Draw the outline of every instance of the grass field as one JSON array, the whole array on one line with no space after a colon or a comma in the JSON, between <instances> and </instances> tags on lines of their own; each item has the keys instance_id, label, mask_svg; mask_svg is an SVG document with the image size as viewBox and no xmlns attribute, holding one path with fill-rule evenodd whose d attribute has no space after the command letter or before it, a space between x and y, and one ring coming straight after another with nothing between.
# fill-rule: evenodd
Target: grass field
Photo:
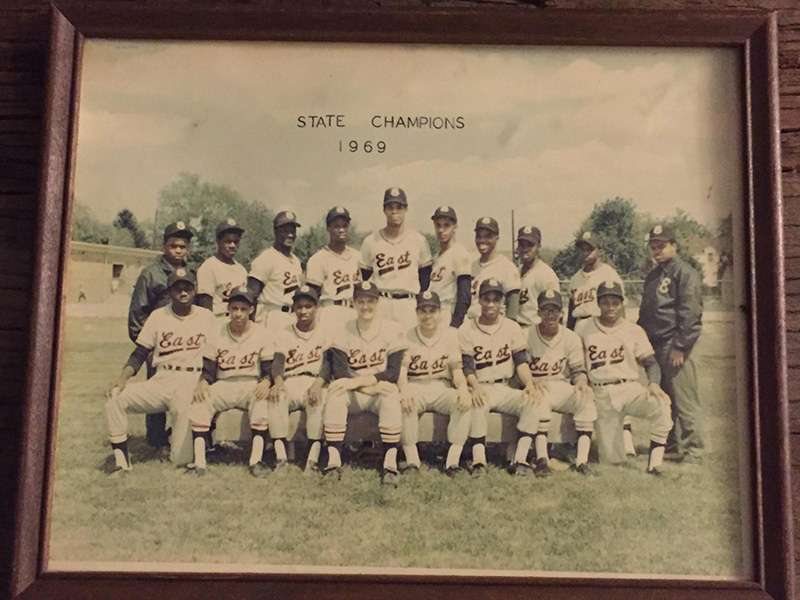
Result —
<instances>
[{"instance_id":1,"label":"grass field","mask_svg":"<svg viewBox=\"0 0 800 600\"><path fill-rule=\"evenodd\" d=\"M743 565L736 419L731 324L707 324L697 349L709 452L703 467L667 463L665 477L658 479L646 475L644 457L623 467L596 466L600 476L589 480L564 470L547 480L509 477L498 463L479 481L466 476L450 480L431 465L415 477L404 477L398 489L382 489L376 471L365 467L346 468L341 482L324 482L293 468L260 481L250 477L245 467L246 450L232 451L221 463L211 464L205 479L190 478L168 463L157 462L143 440L144 416L131 417L133 472L122 480L110 479L98 468L108 454L102 390L120 369L131 349L122 319L71 318L66 325L67 345L58 419L55 490L51 516L50 560L57 561L266 564L597 572L739 577L748 573ZM634 423L637 442L645 453L647 434L641 423Z\"/></svg>"}]
</instances>

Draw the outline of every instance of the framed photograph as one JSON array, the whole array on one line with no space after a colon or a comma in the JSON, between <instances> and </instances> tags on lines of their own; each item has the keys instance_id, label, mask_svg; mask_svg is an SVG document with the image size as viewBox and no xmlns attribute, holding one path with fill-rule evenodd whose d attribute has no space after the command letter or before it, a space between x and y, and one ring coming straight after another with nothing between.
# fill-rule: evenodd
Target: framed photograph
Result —
<instances>
[{"instance_id":1,"label":"framed photograph","mask_svg":"<svg viewBox=\"0 0 800 600\"><path fill-rule=\"evenodd\" d=\"M25 426L16 520L12 597L32 598L380 597L793 598L794 562L790 497L775 14L758 12L541 11L531 7L436 8L408 0L387 7L240 5L187 9L65 2L53 11ZM206 422L197 412L230 368L219 327L240 344L238 328L266 339L248 366L246 401L215 405ZM359 380L359 353L345 346L377 305L384 332L401 332L362 360L387 370ZM423 392L408 383L415 370L451 373L452 404L420 407ZM413 349L431 331L461 344L453 359L420 367ZM325 365L318 373L286 340L287 330L305 339L325 330ZM310 385L287 423L258 399L282 407L295 366ZM568 372L544 349L562 338L578 341ZM209 321L200 337L180 333L189 318ZM202 369L165 356L205 352ZM207 285L211 269L236 271L216 288ZM507 360L515 376L480 377ZM621 346L605 349L592 336L619 336ZM565 400L551 401L562 370ZM345 371L363 383L343 388Z\"/></svg>"}]
</instances>

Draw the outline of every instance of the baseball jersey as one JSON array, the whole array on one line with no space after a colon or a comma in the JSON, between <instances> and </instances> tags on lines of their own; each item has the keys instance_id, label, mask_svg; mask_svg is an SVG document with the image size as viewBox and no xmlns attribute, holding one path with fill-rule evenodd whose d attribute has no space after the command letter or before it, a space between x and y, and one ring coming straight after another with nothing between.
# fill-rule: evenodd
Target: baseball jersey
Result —
<instances>
[{"instance_id":1,"label":"baseball jersey","mask_svg":"<svg viewBox=\"0 0 800 600\"><path fill-rule=\"evenodd\" d=\"M281 306L290 306L292 302L292 295L302 282L302 269L300 261L293 253L287 256L272 247L261 252L252 264L249 276L259 280L264 286L258 300L260 310L264 305Z\"/></svg>"},{"instance_id":2,"label":"baseball jersey","mask_svg":"<svg viewBox=\"0 0 800 600\"><path fill-rule=\"evenodd\" d=\"M471 265L472 280L471 285L471 301L468 316L476 318L480 316L481 310L478 298L478 292L482 281L491 278L496 279L502 283L505 295L514 290L520 290L521 284L519 271L512 261L503 255L499 254L494 258L486 263L481 263L479 257L474 259Z\"/></svg>"},{"instance_id":3,"label":"baseball jersey","mask_svg":"<svg viewBox=\"0 0 800 600\"><path fill-rule=\"evenodd\" d=\"M215 256L211 256L203 262L197 271L197 293L210 295L214 301L212 310L215 316L225 316L228 311L227 302L231 291L234 287L247 285L247 271L241 264L235 261L231 264L225 263Z\"/></svg>"},{"instance_id":4,"label":"baseball jersey","mask_svg":"<svg viewBox=\"0 0 800 600\"><path fill-rule=\"evenodd\" d=\"M440 327L433 338L426 338L416 326L408 331L406 336L407 350L404 357L403 365L407 370L407 374L409 382L418 382L439 379L452 379L449 369L462 367L461 351L457 332L451 327Z\"/></svg>"},{"instance_id":5,"label":"baseball jersey","mask_svg":"<svg viewBox=\"0 0 800 600\"><path fill-rule=\"evenodd\" d=\"M458 243L453 243L449 248L437 256L433 264L429 290L437 293L443 306L454 307L456 300L457 280L460 275L471 275L471 258L464 246Z\"/></svg>"},{"instance_id":6,"label":"baseball jersey","mask_svg":"<svg viewBox=\"0 0 800 600\"><path fill-rule=\"evenodd\" d=\"M585 372L583 344L579 336L573 331L559 325L557 334L550 340L545 340L540 333L538 326L529 328L528 333L528 339L529 363L533 377L545 380L569 380L570 375L576 372Z\"/></svg>"},{"instance_id":7,"label":"baseball jersey","mask_svg":"<svg viewBox=\"0 0 800 600\"><path fill-rule=\"evenodd\" d=\"M322 323L318 322L312 330L306 332L299 330L295 324L290 325L279 332L275 340L275 351L285 356L284 378L302 374L318 376L322 370L324 352L331 346L331 337Z\"/></svg>"},{"instance_id":8,"label":"baseball jersey","mask_svg":"<svg viewBox=\"0 0 800 600\"><path fill-rule=\"evenodd\" d=\"M343 351L348 359L348 365L356 376L377 374L386 369L388 355L406 349L406 342L400 325L392 321L382 319L374 331L370 332L367 337L362 335L357 323L357 318L348 321L340 331L336 332L330 347Z\"/></svg>"},{"instance_id":9,"label":"baseball jersey","mask_svg":"<svg viewBox=\"0 0 800 600\"><path fill-rule=\"evenodd\" d=\"M639 361L655 353L644 330L630 321L620 318L615 326L610 328L600 324L597 317L581 321L576 328L576 332L583 341L586 365L590 383L608 383L624 380L637 380L639 376Z\"/></svg>"},{"instance_id":10,"label":"baseball jersey","mask_svg":"<svg viewBox=\"0 0 800 600\"><path fill-rule=\"evenodd\" d=\"M167 365L184 368L202 368L202 358L213 358L213 346L211 342L218 324L211 311L198 306L192 306L188 316L179 316L173 311L172 306L168 305L153 311L145 322L136 340L137 344L153 351L153 367Z\"/></svg>"},{"instance_id":11,"label":"baseball jersey","mask_svg":"<svg viewBox=\"0 0 800 600\"><path fill-rule=\"evenodd\" d=\"M406 229L397 239L387 240L380 231L375 231L364 240L361 249L360 268L371 269L373 273L370 280L377 285L381 291L388 292L417 294L420 290L418 269L432 265L431 253L426 238L417 231Z\"/></svg>"},{"instance_id":12,"label":"baseball jersey","mask_svg":"<svg viewBox=\"0 0 800 600\"><path fill-rule=\"evenodd\" d=\"M230 330L230 325L227 321L216 329L216 334L213 340L214 356L218 365L217 372L217 379L221 380L233 377L251 377L256 379L260 378L261 371L260 362L273 359L273 348L269 333L265 328L256 326L251 324L248 331L239 336L234 336Z\"/></svg>"},{"instance_id":13,"label":"baseball jersey","mask_svg":"<svg viewBox=\"0 0 800 600\"><path fill-rule=\"evenodd\" d=\"M599 267L588 273L582 269L573 275L569 283L569 289L573 305L572 315L577 318L583 318L600 315L600 311L596 296L598 286L605 281L615 281L624 289L622 281L615 269L606 263L602 263Z\"/></svg>"},{"instance_id":14,"label":"baseball jersey","mask_svg":"<svg viewBox=\"0 0 800 600\"><path fill-rule=\"evenodd\" d=\"M497 324L491 325L483 325L479 323L477 318L467 319L458 330L458 337L462 354L473 357L475 362L476 376L479 382L492 382L509 379L515 374L515 367L512 357L513 353L526 348L527 342L520 326L515 322L502 316Z\"/></svg>"},{"instance_id":15,"label":"baseball jersey","mask_svg":"<svg viewBox=\"0 0 800 600\"><path fill-rule=\"evenodd\" d=\"M537 259L531 269L521 276L521 285L519 301L519 314L517 320L521 325L535 325L540 322L537 299L540 293L549 289L559 291L559 280L553 269L540 259Z\"/></svg>"},{"instance_id":16,"label":"baseball jersey","mask_svg":"<svg viewBox=\"0 0 800 600\"><path fill-rule=\"evenodd\" d=\"M342 254L338 254L326 246L314 254L308 261L306 271L306 283L321 287L321 301L352 300L354 284L360 281L359 256L358 252L347 246Z\"/></svg>"}]
</instances>

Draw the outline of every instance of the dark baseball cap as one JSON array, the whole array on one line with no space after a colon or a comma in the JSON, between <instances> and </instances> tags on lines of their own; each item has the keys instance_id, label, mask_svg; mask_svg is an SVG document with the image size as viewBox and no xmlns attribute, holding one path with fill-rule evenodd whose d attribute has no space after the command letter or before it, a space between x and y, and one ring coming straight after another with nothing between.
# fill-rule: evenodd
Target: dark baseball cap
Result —
<instances>
[{"instance_id":1,"label":"dark baseball cap","mask_svg":"<svg viewBox=\"0 0 800 600\"><path fill-rule=\"evenodd\" d=\"M191 283L192 285L196 285L196 278L193 272L189 269L183 267L179 267L172 272L168 277L167 282L167 288L171 287L176 283L180 281L185 281Z\"/></svg>"},{"instance_id":2,"label":"dark baseball cap","mask_svg":"<svg viewBox=\"0 0 800 600\"><path fill-rule=\"evenodd\" d=\"M401 188L393 187L386 190L384 195L383 204L385 206L390 203L398 203L404 206L408 206L407 198L405 192Z\"/></svg>"},{"instance_id":3,"label":"dark baseball cap","mask_svg":"<svg viewBox=\"0 0 800 600\"><path fill-rule=\"evenodd\" d=\"M416 297L416 307L419 308L426 306L433 307L437 309L441 308L441 304L440 299L437 293L427 290L429 291L420 292Z\"/></svg>"},{"instance_id":4,"label":"dark baseball cap","mask_svg":"<svg viewBox=\"0 0 800 600\"><path fill-rule=\"evenodd\" d=\"M517 237L518 240L525 240L535 244L541 243L541 231L536 227L528 226L524 226L519 229Z\"/></svg>"},{"instance_id":5,"label":"dark baseball cap","mask_svg":"<svg viewBox=\"0 0 800 600\"><path fill-rule=\"evenodd\" d=\"M316 305L318 302L318 295L315 289L308 285L302 285L294 292L292 300L294 304L299 298L310 298Z\"/></svg>"},{"instance_id":6,"label":"dark baseball cap","mask_svg":"<svg viewBox=\"0 0 800 600\"><path fill-rule=\"evenodd\" d=\"M351 217L349 211L345 208L341 206L337 206L329 210L326 216L326 225L328 225L337 218L341 217L346 219L349 223L351 221Z\"/></svg>"},{"instance_id":7,"label":"dark baseball cap","mask_svg":"<svg viewBox=\"0 0 800 600\"><path fill-rule=\"evenodd\" d=\"M431 219L435 219L439 217L445 217L457 223L457 218L456 214L455 209L450 206L446 205L442 205L436 209Z\"/></svg>"},{"instance_id":8,"label":"dark baseball cap","mask_svg":"<svg viewBox=\"0 0 800 600\"><path fill-rule=\"evenodd\" d=\"M576 239L575 245L588 244L594 248L598 248L601 246L600 241L597 235L593 232L589 231L585 231L580 234Z\"/></svg>"},{"instance_id":9,"label":"dark baseball cap","mask_svg":"<svg viewBox=\"0 0 800 600\"><path fill-rule=\"evenodd\" d=\"M360 295L370 296L376 298L380 297L380 291L378 287L373 283L369 281L365 281L354 284L353 298L356 298Z\"/></svg>"},{"instance_id":10,"label":"dark baseball cap","mask_svg":"<svg viewBox=\"0 0 800 600\"><path fill-rule=\"evenodd\" d=\"M479 219L476 223L475 227L475 231L478 231L480 229L486 229L496 234L499 234L499 227L498 223L495 219L491 217L486 216Z\"/></svg>"},{"instance_id":11,"label":"dark baseball cap","mask_svg":"<svg viewBox=\"0 0 800 600\"><path fill-rule=\"evenodd\" d=\"M298 227L302 226L298 223L295 212L290 211L282 211L277 214L274 218L273 223L273 227L276 228L289 224L293 224Z\"/></svg>"},{"instance_id":12,"label":"dark baseball cap","mask_svg":"<svg viewBox=\"0 0 800 600\"><path fill-rule=\"evenodd\" d=\"M539 294L537 301L538 307L549 305L557 306L559 309L563 308L563 300L559 291L551 289L547 289Z\"/></svg>"},{"instance_id":13,"label":"dark baseball cap","mask_svg":"<svg viewBox=\"0 0 800 600\"><path fill-rule=\"evenodd\" d=\"M489 278L480 283L479 294L479 298L488 293L496 291L503 295L504 293L504 289L502 283L498 280L494 278Z\"/></svg>"},{"instance_id":14,"label":"dark baseball cap","mask_svg":"<svg viewBox=\"0 0 800 600\"><path fill-rule=\"evenodd\" d=\"M234 288L233 288L229 296L228 301L229 302L236 300L243 300L249 303L251 306L256 304L256 299L255 295L252 290L251 290L245 286L239 286Z\"/></svg>"},{"instance_id":15,"label":"dark baseball cap","mask_svg":"<svg viewBox=\"0 0 800 600\"><path fill-rule=\"evenodd\" d=\"M230 232L237 233L240 235L244 232L244 228L238 225L238 224L233 218L229 218L219 224L216 229L216 239L220 239L224 234Z\"/></svg>"},{"instance_id":16,"label":"dark baseball cap","mask_svg":"<svg viewBox=\"0 0 800 600\"><path fill-rule=\"evenodd\" d=\"M621 286L618 282L614 281L605 281L598 286L596 295L598 300L604 296L613 295L617 296L622 299L624 299L624 295L623 290Z\"/></svg>"},{"instance_id":17,"label":"dark baseball cap","mask_svg":"<svg viewBox=\"0 0 800 600\"><path fill-rule=\"evenodd\" d=\"M177 221L169 224L164 231L164 241L171 237L180 237L189 240L193 237L193 232L188 227L184 221Z\"/></svg>"},{"instance_id":18,"label":"dark baseball cap","mask_svg":"<svg viewBox=\"0 0 800 600\"><path fill-rule=\"evenodd\" d=\"M676 240L674 233L670 228L659 224L657 224L648 232L647 241L654 241L675 242Z\"/></svg>"}]
</instances>

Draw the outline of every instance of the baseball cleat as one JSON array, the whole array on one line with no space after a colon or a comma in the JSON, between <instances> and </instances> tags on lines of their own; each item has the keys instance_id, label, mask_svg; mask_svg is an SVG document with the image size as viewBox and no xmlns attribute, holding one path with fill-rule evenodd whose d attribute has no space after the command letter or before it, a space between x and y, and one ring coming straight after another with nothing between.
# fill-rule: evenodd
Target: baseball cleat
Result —
<instances>
[{"instance_id":1,"label":"baseball cleat","mask_svg":"<svg viewBox=\"0 0 800 600\"><path fill-rule=\"evenodd\" d=\"M107 474L111 478L121 478L126 477L129 473L133 469L116 466Z\"/></svg>"},{"instance_id":2,"label":"baseball cleat","mask_svg":"<svg viewBox=\"0 0 800 600\"><path fill-rule=\"evenodd\" d=\"M381 472L380 477L380 481L382 485L388 485L392 487L398 487L399 483L399 476L398 472L384 468Z\"/></svg>"},{"instance_id":3,"label":"baseball cleat","mask_svg":"<svg viewBox=\"0 0 800 600\"><path fill-rule=\"evenodd\" d=\"M509 470L511 475L516 476L523 477L530 476L534 475L534 469L530 465L526 463L517 462L512 464Z\"/></svg>"},{"instance_id":4,"label":"baseball cleat","mask_svg":"<svg viewBox=\"0 0 800 600\"><path fill-rule=\"evenodd\" d=\"M188 468L185 470L185 474L190 475L196 477L202 477L206 475L206 468L199 468L195 467L193 468Z\"/></svg>"},{"instance_id":5,"label":"baseball cleat","mask_svg":"<svg viewBox=\"0 0 800 600\"><path fill-rule=\"evenodd\" d=\"M597 476L597 473L590 467L588 463L582 463L578 465L573 464L571 467L571 470L583 476L588 477L593 476Z\"/></svg>"},{"instance_id":6,"label":"baseball cleat","mask_svg":"<svg viewBox=\"0 0 800 600\"><path fill-rule=\"evenodd\" d=\"M167 446L159 446L156 450L156 460L160 461L165 462L170 460L170 448L167 444Z\"/></svg>"},{"instance_id":7,"label":"baseball cleat","mask_svg":"<svg viewBox=\"0 0 800 600\"><path fill-rule=\"evenodd\" d=\"M304 469L304 474L320 474L321 471L317 462L313 461L308 461Z\"/></svg>"},{"instance_id":8,"label":"baseball cleat","mask_svg":"<svg viewBox=\"0 0 800 600\"><path fill-rule=\"evenodd\" d=\"M289 464L288 460L278 460L275 465L275 470L277 471L284 470L288 468Z\"/></svg>"},{"instance_id":9,"label":"baseball cleat","mask_svg":"<svg viewBox=\"0 0 800 600\"><path fill-rule=\"evenodd\" d=\"M324 481L338 481L341 479L342 471L342 467L332 467L327 469L322 473Z\"/></svg>"},{"instance_id":10,"label":"baseball cleat","mask_svg":"<svg viewBox=\"0 0 800 600\"><path fill-rule=\"evenodd\" d=\"M647 473L655 477L662 477L664 473L663 470L659 467L655 467L647 470Z\"/></svg>"},{"instance_id":11,"label":"baseball cleat","mask_svg":"<svg viewBox=\"0 0 800 600\"><path fill-rule=\"evenodd\" d=\"M270 471L266 464L259 461L249 467L249 472L253 477L262 479L268 477Z\"/></svg>"},{"instance_id":12,"label":"baseball cleat","mask_svg":"<svg viewBox=\"0 0 800 600\"><path fill-rule=\"evenodd\" d=\"M408 465L404 471L403 470L403 475L406 476L411 476L413 477L418 475L420 471L420 466L418 465Z\"/></svg>"},{"instance_id":13,"label":"baseball cleat","mask_svg":"<svg viewBox=\"0 0 800 600\"><path fill-rule=\"evenodd\" d=\"M449 478L454 478L460 475L464 472L462 468L458 466L450 466L445 469L445 473Z\"/></svg>"},{"instance_id":14,"label":"baseball cleat","mask_svg":"<svg viewBox=\"0 0 800 600\"><path fill-rule=\"evenodd\" d=\"M471 472L471 476L475 478L482 478L486 473L486 465L482 463L476 463L478 464L473 464Z\"/></svg>"},{"instance_id":15,"label":"baseball cleat","mask_svg":"<svg viewBox=\"0 0 800 600\"><path fill-rule=\"evenodd\" d=\"M547 458L541 458L536 461L536 465L533 469L534 474L538 477L548 477L552 475L552 471L549 466Z\"/></svg>"}]
</instances>

